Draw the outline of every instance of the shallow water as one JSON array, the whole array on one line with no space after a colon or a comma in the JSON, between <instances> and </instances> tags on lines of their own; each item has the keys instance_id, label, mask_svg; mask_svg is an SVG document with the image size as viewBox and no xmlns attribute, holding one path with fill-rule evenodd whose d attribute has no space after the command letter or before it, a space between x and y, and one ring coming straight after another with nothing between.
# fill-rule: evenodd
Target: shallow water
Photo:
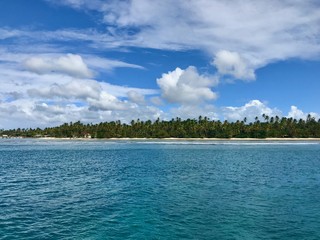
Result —
<instances>
[{"instance_id":1,"label":"shallow water","mask_svg":"<svg viewBox=\"0 0 320 240\"><path fill-rule=\"evenodd\" d=\"M320 239L320 142L262 142L168 141L60 141L0 139L0 239Z\"/></svg>"}]
</instances>

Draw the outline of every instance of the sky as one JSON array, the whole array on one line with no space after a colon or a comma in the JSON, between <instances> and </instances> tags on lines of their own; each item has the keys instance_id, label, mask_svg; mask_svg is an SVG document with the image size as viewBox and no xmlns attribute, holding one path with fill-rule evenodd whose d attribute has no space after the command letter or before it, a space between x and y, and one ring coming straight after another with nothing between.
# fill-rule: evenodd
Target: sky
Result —
<instances>
[{"instance_id":1,"label":"sky","mask_svg":"<svg viewBox=\"0 0 320 240\"><path fill-rule=\"evenodd\" d=\"M148 120L180 118L184 119L205 116L212 120L231 121L242 120L246 117L250 122L264 114L281 117L304 118L309 114L316 118L320 118L320 2L316 0L232 0L226 1L212 0L51 0L0 0L0 129L56 126L66 122L95 123L118 120L129 123L133 119Z\"/></svg>"}]
</instances>

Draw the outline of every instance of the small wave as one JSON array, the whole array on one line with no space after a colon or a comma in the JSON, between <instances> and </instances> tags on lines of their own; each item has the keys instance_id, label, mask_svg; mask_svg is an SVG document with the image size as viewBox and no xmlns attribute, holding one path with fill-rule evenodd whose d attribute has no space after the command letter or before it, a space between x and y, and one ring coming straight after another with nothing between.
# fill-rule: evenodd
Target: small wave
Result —
<instances>
[{"instance_id":1,"label":"small wave","mask_svg":"<svg viewBox=\"0 0 320 240\"><path fill-rule=\"evenodd\" d=\"M320 143L320 142L296 142L278 141L266 142L254 141L250 142L238 141L237 142L233 141L205 141L207 140L201 141L191 141L193 140L187 141L169 141L171 140L165 141L150 141L147 140L143 141L127 141L123 143L145 144L170 145L319 145Z\"/></svg>"}]
</instances>

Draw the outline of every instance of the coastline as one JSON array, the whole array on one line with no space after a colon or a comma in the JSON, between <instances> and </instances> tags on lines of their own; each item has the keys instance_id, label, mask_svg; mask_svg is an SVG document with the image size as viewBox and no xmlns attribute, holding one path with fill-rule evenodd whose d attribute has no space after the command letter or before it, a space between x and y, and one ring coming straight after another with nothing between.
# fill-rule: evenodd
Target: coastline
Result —
<instances>
[{"instance_id":1,"label":"coastline","mask_svg":"<svg viewBox=\"0 0 320 240\"><path fill-rule=\"evenodd\" d=\"M76 140L87 141L139 141L289 141L287 142L294 141L320 141L320 138L65 138L45 137L42 137L38 138L31 138L31 139L52 140L73 140L78 141Z\"/></svg>"}]
</instances>

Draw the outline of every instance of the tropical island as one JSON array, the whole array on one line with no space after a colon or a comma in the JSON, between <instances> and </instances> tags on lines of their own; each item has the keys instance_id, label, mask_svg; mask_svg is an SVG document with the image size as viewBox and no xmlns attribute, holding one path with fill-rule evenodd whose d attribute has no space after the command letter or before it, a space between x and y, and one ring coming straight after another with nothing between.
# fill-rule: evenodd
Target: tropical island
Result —
<instances>
[{"instance_id":1,"label":"tropical island","mask_svg":"<svg viewBox=\"0 0 320 240\"><path fill-rule=\"evenodd\" d=\"M247 122L246 118L234 122L215 120L210 120L209 118L200 116L196 119L189 119L183 120L179 118L169 120L162 120L158 119L154 121L149 120L145 121L138 120L132 120L129 124L119 121L103 122L96 124L85 124L79 121L67 123L54 127L48 127L43 129L37 128L21 128L6 130L0 130L0 136L4 137L28 137L32 138L37 137L68 138L94 138L98 139L105 138L225 138L255 138L259 139L264 138L320 138L320 119L316 119L309 114L306 119L298 119L284 117L280 118L278 116L270 117L263 113L261 121L257 116L254 122Z\"/></svg>"}]
</instances>

